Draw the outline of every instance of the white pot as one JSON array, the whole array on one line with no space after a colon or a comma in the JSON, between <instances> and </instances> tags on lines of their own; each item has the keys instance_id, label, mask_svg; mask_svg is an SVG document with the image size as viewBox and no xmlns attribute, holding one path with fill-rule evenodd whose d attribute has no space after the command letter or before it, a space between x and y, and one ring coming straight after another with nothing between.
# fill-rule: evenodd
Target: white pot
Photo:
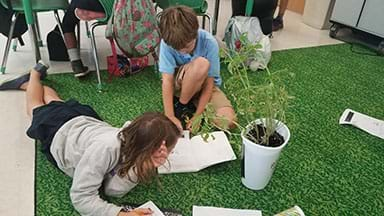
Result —
<instances>
[{"instance_id":1,"label":"white pot","mask_svg":"<svg viewBox=\"0 0 384 216\"><path fill-rule=\"evenodd\" d=\"M284 143L277 147L269 147L256 144L248 139L244 136L250 129L250 125L248 125L246 130L242 134L243 145L242 154L242 182L247 188L255 190L260 190L264 188L268 183L272 175L281 151L287 144L290 138L290 132L287 126L280 122L277 131L284 139ZM257 119L254 123L258 124L262 123L262 119Z\"/></svg>"}]
</instances>

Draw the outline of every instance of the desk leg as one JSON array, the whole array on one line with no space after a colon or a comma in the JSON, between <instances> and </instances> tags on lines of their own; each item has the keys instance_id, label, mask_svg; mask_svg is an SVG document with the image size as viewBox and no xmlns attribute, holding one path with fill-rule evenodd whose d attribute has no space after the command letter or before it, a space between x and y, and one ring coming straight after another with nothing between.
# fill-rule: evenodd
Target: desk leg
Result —
<instances>
[{"instance_id":1,"label":"desk leg","mask_svg":"<svg viewBox=\"0 0 384 216\"><path fill-rule=\"evenodd\" d=\"M216 36L217 31L217 27L218 19L219 12L220 0L216 0L215 3L214 13L213 24L214 28L212 32L214 36L215 34Z\"/></svg>"}]
</instances>

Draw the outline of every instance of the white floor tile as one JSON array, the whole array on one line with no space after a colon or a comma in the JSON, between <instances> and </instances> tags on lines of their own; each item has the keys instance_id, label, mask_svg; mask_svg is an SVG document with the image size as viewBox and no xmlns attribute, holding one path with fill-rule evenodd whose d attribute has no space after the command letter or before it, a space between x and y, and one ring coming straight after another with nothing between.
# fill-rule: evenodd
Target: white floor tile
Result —
<instances>
[{"instance_id":1,"label":"white floor tile","mask_svg":"<svg viewBox=\"0 0 384 216\"><path fill-rule=\"evenodd\" d=\"M0 177L1 181L0 188L0 215L15 215L26 216L33 215L34 209L34 163L35 159L34 146L34 141L28 138L24 133L29 125L29 120L26 114L25 99L24 92L18 91L9 91L7 92L0 92L0 100L2 104L0 107L1 118L0 134L1 139L0 144Z\"/></svg>"}]
</instances>

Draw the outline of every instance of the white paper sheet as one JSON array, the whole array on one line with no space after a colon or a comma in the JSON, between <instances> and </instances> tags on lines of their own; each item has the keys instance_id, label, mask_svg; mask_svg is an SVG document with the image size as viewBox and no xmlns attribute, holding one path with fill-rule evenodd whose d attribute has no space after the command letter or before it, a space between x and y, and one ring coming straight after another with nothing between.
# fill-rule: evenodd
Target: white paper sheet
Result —
<instances>
[{"instance_id":1,"label":"white paper sheet","mask_svg":"<svg viewBox=\"0 0 384 216\"><path fill-rule=\"evenodd\" d=\"M149 201L144 204L138 207L139 208L150 208L154 213L150 216L165 216L160 210L152 201Z\"/></svg>"},{"instance_id":2,"label":"white paper sheet","mask_svg":"<svg viewBox=\"0 0 384 216\"><path fill-rule=\"evenodd\" d=\"M166 163L158 169L160 174L175 173L192 172L196 172L212 165L236 159L236 157L230 144L224 132L220 131L211 133L214 138L210 137L207 143L204 141L201 136L195 136L190 139L184 138L180 138L174 149L168 158L169 163Z\"/></svg>"},{"instance_id":3,"label":"white paper sheet","mask_svg":"<svg viewBox=\"0 0 384 216\"><path fill-rule=\"evenodd\" d=\"M347 124L352 125L363 130L363 131L367 132L372 135L376 136L382 139L384 139L384 121L369 116L355 111L350 109L346 109L343 113L339 121L339 124Z\"/></svg>"},{"instance_id":4,"label":"white paper sheet","mask_svg":"<svg viewBox=\"0 0 384 216\"><path fill-rule=\"evenodd\" d=\"M259 210L251 210L235 209L221 208L213 207L197 206L193 206L193 211L192 215L195 216L262 216L262 212Z\"/></svg>"}]
</instances>

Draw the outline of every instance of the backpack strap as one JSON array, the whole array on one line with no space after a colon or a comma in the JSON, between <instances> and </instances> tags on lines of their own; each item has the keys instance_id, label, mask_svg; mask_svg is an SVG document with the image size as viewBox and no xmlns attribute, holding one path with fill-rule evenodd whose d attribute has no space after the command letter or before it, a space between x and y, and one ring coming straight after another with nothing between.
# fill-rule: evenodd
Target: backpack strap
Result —
<instances>
[{"instance_id":1,"label":"backpack strap","mask_svg":"<svg viewBox=\"0 0 384 216\"><path fill-rule=\"evenodd\" d=\"M154 49L151 53L154 60L154 65L155 73L160 75L159 69L158 68L158 64L159 58L155 50Z\"/></svg>"},{"instance_id":2,"label":"backpack strap","mask_svg":"<svg viewBox=\"0 0 384 216\"><path fill-rule=\"evenodd\" d=\"M17 38L21 46L24 46L25 44L21 36L17 37Z\"/></svg>"},{"instance_id":3,"label":"backpack strap","mask_svg":"<svg viewBox=\"0 0 384 216\"><path fill-rule=\"evenodd\" d=\"M111 81L113 76L116 75L118 75L118 63L116 47L115 43L113 38L109 38L110 43L112 52L111 64L113 64L110 71L108 69L109 75L108 81Z\"/></svg>"}]
</instances>

